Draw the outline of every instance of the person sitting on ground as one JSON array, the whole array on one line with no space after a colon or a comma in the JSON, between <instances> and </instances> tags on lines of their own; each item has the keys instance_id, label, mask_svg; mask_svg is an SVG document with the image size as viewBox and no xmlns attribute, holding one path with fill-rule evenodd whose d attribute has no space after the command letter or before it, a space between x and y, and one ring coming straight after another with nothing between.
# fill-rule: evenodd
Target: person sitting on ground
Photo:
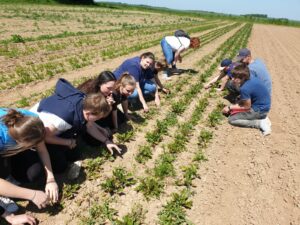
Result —
<instances>
[{"instance_id":1,"label":"person sitting on ground","mask_svg":"<svg viewBox=\"0 0 300 225\"><path fill-rule=\"evenodd\" d=\"M161 47L166 60L168 65L172 67L172 73L178 73L178 71L176 65L177 61L182 62L182 58L181 54L186 50L189 48L198 48L200 45L200 39L196 37L191 37L190 39L187 35L186 37L182 36L178 37L174 35L175 36L168 36L164 37L161 41ZM164 78L167 80L171 79L168 75L168 70L165 70L163 74Z\"/></svg>"},{"instance_id":2,"label":"person sitting on ground","mask_svg":"<svg viewBox=\"0 0 300 225\"><path fill-rule=\"evenodd\" d=\"M0 164L1 168L0 189L0 195L6 197L26 199L31 201L39 208L45 208L49 201L58 202L58 187L53 174L48 152L44 142L45 134L45 128L42 122L37 115L23 109L16 109L0 108ZM26 188L19 187L16 185L6 180L9 176L11 181L13 177L26 182L34 182L36 179L39 171L35 171L40 160L44 166L46 174L46 179L45 192ZM8 213L12 213L18 210L18 206L11 200L0 196L0 205ZM40 159L33 157L26 157L26 153L38 154ZM4 165L8 157L10 160L10 168ZM37 151L31 151L32 147ZM27 216L20 217L24 218Z\"/></svg>"},{"instance_id":3,"label":"person sitting on ground","mask_svg":"<svg viewBox=\"0 0 300 225\"><path fill-rule=\"evenodd\" d=\"M159 78L158 73L164 70L167 66L166 61L161 59L162 60L155 61L151 67L151 68L147 70L146 75L146 80L150 80L158 86L162 92L166 94L170 93L170 90L164 87ZM156 86L155 98L155 102L157 106L160 106L160 99L158 89Z\"/></svg>"},{"instance_id":4,"label":"person sitting on ground","mask_svg":"<svg viewBox=\"0 0 300 225\"><path fill-rule=\"evenodd\" d=\"M249 66L250 72L250 74L258 78L263 81L263 83L267 89L270 95L271 95L272 89L272 82L270 74L265 64L262 60L258 58L254 60L253 60L250 49L244 48L242 49L240 49L238 55L235 57L234 62L240 62L245 63Z\"/></svg>"},{"instance_id":5,"label":"person sitting on ground","mask_svg":"<svg viewBox=\"0 0 300 225\"><path fill-rule=\"evenodd\" d=\"M151 66L154 62L155 58L154 54L150 52L145 52L147 53L144 53L140 56L134 57L126 60L113 72L116 78L119 79L122 75L123 73L127 72L135 78L136 82L136 87L134 91L128 98L129 102L135 103L137 98L138 98L143 106L144 112L148 112L149 108L145 100L144 95L154 94L156 90L156 86L152 81L148 80L146 80L145 76L146 72Z\"/></svg>"},{"instance_id":6,"label":"person sitting on ground","mask_svg":"<svg viewBox=\"0 0 300 225\"><path fill-rule=\"evenodd\" d=\"M36 113L37 113L44 124L46 128L46 135L45 139L49 152L53 167L54 173L61 173L65 171L68 165L68 162L73 162L80 159L80 152L78 148L76 148L76 137L86 131L90 135L104 144L111 153L112 155L114 149L120 154L121 150L117 145L113 143L107 131L94 122L108 115L111 111L111 107L104 96L100 93L86 95L74 87L66 80L61 78L58 81L55 88L55 92L53 95L42 100L29 110Z\"/></svg>"},{"instance_id":7,"label":"person sitting on ground","mask_svg":"<svg viewBox=\"0 0 300 225\"><path fill-rule=\"evenodd\" d=\"M256 128L261 130L264 136L271 134L271 125L270 121L267 116L270 109L270 105L271 100L270 95L267 89L260 79L259 79L254 76L250 76L250 72L248 66L244 63L243 63L236 66L231 72L233 77L232 79L235 85L240 86L240 99L238 104L233 105L225 106L222 113L229 116L228 120L231 125L242 127Z\"/></svg>"}]
</instances>

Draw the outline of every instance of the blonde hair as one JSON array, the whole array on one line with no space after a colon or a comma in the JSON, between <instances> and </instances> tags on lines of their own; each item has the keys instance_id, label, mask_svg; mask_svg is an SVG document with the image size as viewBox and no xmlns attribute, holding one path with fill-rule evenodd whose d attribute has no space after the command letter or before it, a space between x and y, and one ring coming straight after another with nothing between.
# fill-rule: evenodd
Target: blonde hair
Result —
<instances>
[{"instance_id":1,"label":"blonde hair","mask_svg":"<svg viewBox=\"0 0 300 225\"><path fill-rule=\"evenodd\" d=\"M115 84L115 85L114 89L119 92L121 86L124 87L127 85L129 85L135 87L136 85L136 81L134 77L127 72L126 72L122 74L120 78L119 78Z\"/></svg>"},{"instance_id":2,"label":"blonde hair","mask_svg":"<svg viewBox=\"0 0 300 225\"><path fill-rule=\"evenodd\" d=\"M32 147L43 141L45 137L45 128L42 121L38 117L30 116L26 116L20 112L14 109L9 109L6 115L1 118L2 122L8 127L8 132L11 137L17 142L17 146L8 146L7 150L10 152L3 152L6 156L15 154L19 152L23 151Z\"/></svg>"}]
</instances>

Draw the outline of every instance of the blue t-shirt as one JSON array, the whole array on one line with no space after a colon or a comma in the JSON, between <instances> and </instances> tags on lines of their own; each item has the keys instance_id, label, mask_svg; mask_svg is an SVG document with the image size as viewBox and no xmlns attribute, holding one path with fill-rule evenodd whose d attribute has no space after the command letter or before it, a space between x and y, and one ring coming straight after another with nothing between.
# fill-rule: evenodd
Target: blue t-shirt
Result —
<instances>
[{"instance_id":1,"label":"blue t-shirt","mask_svg":"<svg viewBox=\"0 0 300 225\"><path fill-rule=\"evenodd\" d=\"M271 95L272 87L272 82L271 77L268 71L266 66L262 60L260 59L256 59L251 63L249 64L250 74L258 78L263 81L263 83L267 89L270 95Z\"/></svg>"},{"instance_id":2,"label":"blue t-shirt","mask_svg":"<svg viewBox=\"0 0 300 225\"><path fill-rule=\"evenodd\" d=\"M271 101L270 95L267 89L261 80L253 76L250 76L250 79L246 81L245 82L240 88L240 99L243 100L251 100L251 108L255 111L266 112L270 111Z\"/></svg>"},{"instance_id":3,"label":"blue t-shirt","mask_svg":"<svg viewBox=\"0 0 300 225\"><path fill-rule=\"evenodd\" d=\"M2 117L6 115L9 109L5 108L0 108L0 151L4 151L7 150L8 147L12 147L16 145L16 144L15 140L11 138L8 132L8 128L2 121ZM34 113L24 109L18 109L16 110L27 116L31 116L38 117L38 115Z\"/></svg>"},{"instance_id":4,"label":"blue t-shirt","mask_svg":"<svg viewBox=\"0 0 300 225\"><path fill-rule=\"evenodd\" d=\"M145 78L145 70L143 69L142 68L140 64L141 58L137 56L138 57L131 58L126 60L113 72L117 80L118 79L119 79L124 72L127 72L134 77L137 82L142 83L144 82Z\"/></svg>"}]
</instances>

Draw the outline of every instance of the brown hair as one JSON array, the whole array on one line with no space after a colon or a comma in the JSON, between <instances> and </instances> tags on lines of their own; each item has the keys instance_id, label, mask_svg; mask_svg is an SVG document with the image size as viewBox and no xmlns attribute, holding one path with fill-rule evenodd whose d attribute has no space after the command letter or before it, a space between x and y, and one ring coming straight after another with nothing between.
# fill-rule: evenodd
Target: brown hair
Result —
<instances>
[{"instance_id":1,"label":"brown hair","mask_svg":"<svg viewBox=\"0 0 300 225\"><path fill-rule=\"evenodd\" d=\"M8 128L8 132L11 137L18 143L17 146L12 146L7 149L13 152L6 153L11 155L24 150L31 148L39 143L44 140L45 134L45 128L42 121L38 117L30 116L26 116L20 112L14 109L9 109L6 115L1 118L3 122Z\"/></svg>"},{"instance_id":2,"label":"brown hair","mask_svg":"<svg viewBox=\"0 0 300 225\"><path fill-rule=\"evenodd\" d=\"M126 72L122 74L120 78L119 78L115 84L115 90L118 92L120 92L120 88L121 86L124 87L127 85L129 85L135 87L136 85L136 81L134 77L127 72Z\"/></svg>"},{"instance_id":3,"label":"brown hair","mask_svg":"<svg viewBox=\"0 0 300 225\"><path fill-rule=\"evenodd\" d=\"M87 110L91 112L92 114L97 115L102 115L102 116L106 115L111 111L111 107L107 101L103 94L99 93L94 93L86 96L83 102L83 110Z\"/></svg>"},{"instance_id":4,"label":"brown hair","mask_svg":"<svg viewBox=\"0 0 300 225\"><path fill-rule=\"evenodd\" d=\"M140 57L141 58L149 58L153 60L154 62L155 60L155 55L151 52L147 52L143 53Z\"/></svg>"},{"instance_id":5,"label":"brown hair","mask_svg":"<svg viewBox=\"0 0 300 225\"><path fill-rule=\"evenodd\" d=\"M156 66L162 69L164 69L168 67L168 66L167 62L165 58L162 58L156 61L155 62L155 68Z\"/></svg>"},{"instance_id":6,"label":"brown hair","mask_svg":"<svg viewBox=\"0 0 300 225\"><path fill-rule=\"evenodd\" d=\"M90 79L79 85L77 88L78 89L84 93L87 94L95 93L99 92L100 88L100 86L108 82L112 81L116 81L116 79L113 73L109 71L103 71L94 79Z\"/></svg>"},{"instance_id":7,"label":"brown hair","mask_svg":"<svg viewBox=\"0 0 300 225\"><path fill-rule=\"evenodd\" d=\"M250 78L250 72L249 68L246 63L238 63L231 71L232 76L235 78L243 79L245 80L249 80Z\"/></svg>"},{"instance_id":8,"label":"brown hair","mask_svg":"<svg viewBox=\"0 0 300 225\"><path fill-rule=\"evenodd\" d=\"M200 39L197 37L191 37L190 40L190 48L196 48L200 47Z\"/></svg>"}]
</instances>

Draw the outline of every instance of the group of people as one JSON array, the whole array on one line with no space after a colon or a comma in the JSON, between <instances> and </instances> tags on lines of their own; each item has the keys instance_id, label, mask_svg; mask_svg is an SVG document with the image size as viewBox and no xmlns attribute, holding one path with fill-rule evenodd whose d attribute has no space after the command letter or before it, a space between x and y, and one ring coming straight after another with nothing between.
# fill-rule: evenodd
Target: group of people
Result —
<instances>
[{"instance_id":1,"label":"group of people","mask_svg":"<svg viewBox=\"0 0 300 225\"><path fill-rule=\"evenodd\" d=\"M272 84L271 77L266 66L261 59L253 59L250 50L243 47L233 61L230 59L224 59L221 63L220 69L220 74L208 82L205 86L207 89L211 87L219 81L220 81L220 86L216 89L219 91L226 89L229 91L228 99L232 104L225 106L222 111L224 115L228 116L228 120L231 125L242 127L256 128L261 130L264 136L271 134L271 122L268 116L271 106L271 98Z\"/></svg>"},{"instance_id":2,"label":"group of people","mask_svg":"<svg viewBox=\"0 0 300 225\"><path fill-rule=\"evenodd\" d=\"M187 49L199 47L199 38L191 38L184 32L170 36L164 37L161 44L165 60L156 60L154 54L150 52L146 52L139 56L125 60L115 71L103 71L96 78L87 80L75 88L67 79L60 78L56 84L54 94L41 100L29 109L0 108L0 213L10 224L36 224L36 219L26 214L16 215L12 214L19 208L11 198L23 199L31 201L39 208L44 208L50 203L59 202L59 189L54 175L63 172L74 165L80 165L81 157L81 149L77 146L79 137L88 144L106 147L111 154L122 154L122 149L113 142L113 133L117 132L120 124L126 120L130 120L131 116L128 109L129 103L135 105L139 100L145 112L149 112L149 108L145 99L147 95L153 96L156 105L160 106L159 88L165 94L170 92L161 82L158 76L159 71L164 71L167 79L171 74L170 69L176 70L176 62L182 60L181 53ZM21 187L21 183L32 183L42 181L45 186L44 191ZM70 173L70 179L76 178L79 172ZM117 107L120 103L121 107Z\"/></svg>"}]
</instances>

